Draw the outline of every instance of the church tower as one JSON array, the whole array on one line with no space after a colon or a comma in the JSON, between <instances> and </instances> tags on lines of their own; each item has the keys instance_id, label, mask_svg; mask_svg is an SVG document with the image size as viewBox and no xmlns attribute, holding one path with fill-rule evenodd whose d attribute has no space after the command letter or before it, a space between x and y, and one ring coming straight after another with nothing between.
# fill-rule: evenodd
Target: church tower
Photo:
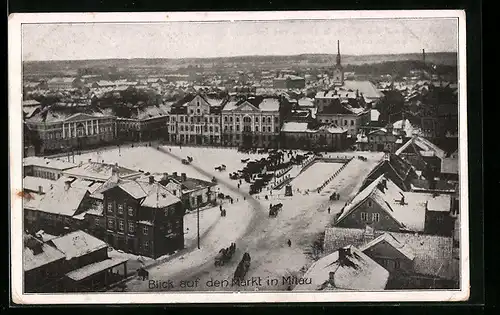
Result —
<instances>
[{"instance_id":1,"label":"church tower","mask_svg":"<svg viewBox=\"0 0 500 315\"><path fill-rule=\"evenodd\" d=\"M338 50L336 60L336 64L333 70L333 81L334 85L340 85L340 86L344 84L344 72L341 63L340 44L339 40L338 42L337 40L337 46Z\"/></svg>"}]
</instances>

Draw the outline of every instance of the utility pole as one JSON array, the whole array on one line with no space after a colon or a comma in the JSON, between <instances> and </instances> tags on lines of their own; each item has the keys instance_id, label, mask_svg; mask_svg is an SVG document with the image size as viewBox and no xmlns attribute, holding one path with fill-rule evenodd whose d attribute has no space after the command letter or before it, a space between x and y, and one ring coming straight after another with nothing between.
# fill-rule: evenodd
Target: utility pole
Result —
<instances>
[{"instance_id":1,"label":"utility pole","mask_svg":"<svg viewBox=\"0 0 500 315\"><path fill-rule=\"evenodd\" d=\"M197 246L199 250L200 248L200 226L199 209L199 203L197 203Z\"/></svg>"}]
</instances>

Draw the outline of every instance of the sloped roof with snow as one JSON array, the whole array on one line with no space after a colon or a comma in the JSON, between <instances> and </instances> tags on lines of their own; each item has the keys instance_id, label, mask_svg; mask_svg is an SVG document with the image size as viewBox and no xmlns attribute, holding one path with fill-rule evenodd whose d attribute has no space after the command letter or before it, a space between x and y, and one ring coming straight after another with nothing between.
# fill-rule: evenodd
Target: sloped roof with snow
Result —
<instances>
[{"instance_id":1,"label":"sloped roof with snow","mask_svg":"<svg viewBox=\"0 0 500 315\"><path fill-rule=\"evenodd\" d=\"M23 237L24 244L23 255L23 271L29 271L38 268L53 262L64 259L65 257L64 253L63 253L57 249L50 246L30 235L25 234ZM30 242L41 247L41 253L35 253L31 247L27 244Z\"/></svg>"},{"instance_id":2,"label":"sloped roof with snow","mask_svg":"<svg viewBox=\"0 0 500 315\"><path fill-rule=\"evenodd\" d=\"M383 97L383 93L379 91L374 84L369 81L347 80L345 80L344 83L343 88L347 90L358 91L363 94L364 97L370 99L377 99Z\"/></svg>"},{"instance_id":3,"label":"sloped roof with snow","mask_svg":"<svg viewBox=\"0 0 500 315\"><path fill-rule=\"evenodd\" d=\"M310 290L384 290L386 286L389 276L389 272L354 246L348 246L344 248L347 250L346 256L347 262L342 264L339 260L339 252L337 251L314 262L302 278L311 279L312 284L297 285L293 291ZM329 280L331 271L333 274L333 284Z\"/></svg>"},{"instance_id":4,"label":"sloped roof with snow","mask_svg":"<svg viewBox=\"0 0 500 315\"><path fill-rule=\"evenodd\" d=\"M46 192L50 190L51 188L55 183L55 181L43 178L30 176L25 176L23 179L23 188L27 190L36 191L38 191L40 185L42 188L42 192Z\"/></svg>"},{"instance_id":5,"label":"sloped roof with snow","mask_svg":"<svg viewBox=\"0 0 500 315\"><path fill-rule=\"evenodd\" d=\"M404 251L408 251L408 258L413 254L413 268L414 272L422 275L439 277L445 279L451 279L458 280L459 274L459 264L458 260L453 259L453 239L449 237L411 233L400 233L379 231L375 230L374 234L376 238L386 234L391 236L397 243L392 240L388 243L404 249ZM324 250L328 253L351 244L362 250L367 249L370 242L374 243L375 240L371 241L365 237L365 230L361 229L333 227L325 229ZM387 235L381 239L390 239Z\"/></svg>"},{"instance_id":6,"label":"sloped roof with snow","mask_svg":"<svg viewBox=\"0 0 500 315\"><path fill-rule=\"evenodd\" d=\"M83 163L80 165L70 169L64 172L64 175L68 176L79 177L84 177L93 178L104 181L108 180L113 174L113 170L117 170L120 176L126 177L130 176L139 175L140 173L136 171L120 166L115 166L117 165L90 161L91 162Z\"/></svg>"},{"instance_id":7,"label":"sloped roof with snow","mask_svg":"<svg viewBox=\"0 0 500 315\"><path fill-rule=\"evenodd\" d=\"M65 254L67 260L74 258L83 256L109 246L103 241L91 235L80 230L78 230L51 240L50 243L54 244L57 249Z\"/></svg>"},{"instance_id":8,"label":"sloped roof with snow","mask_svg":"<svg viewBox=\"0 0 500 315\"><path fill-rule=\"evenodd\" d=\"M40 157L35 156L31 156L29 157L25 157L23 160L23 166L32 166L45 167L60 170L64 170L72 168L76 166L77 166L77 164L69 162L56 159L51 159Z\"/></svg>"},{"instance_id":9,"label":"sloped roof with snow","mask_svg":"<svg viewBox=\"0 0 500 315\"><path fill-rule=\"evenodd\" d=\"M54 187L44 195L39 205L39 210L47 213L64 215L67 216L72 216L76 213L84 199L88 193L88 189L81 187L71 187L67 188L63 185L54 185Z\"/></svg>"},{"instance_id":10,"label":"sloped roof with snow","mask_svg":"<svg viewBox=\"0 0 500 315\"><path fill-rule=\"evenodd\" d=\"M342 213L337 219L337 223L341 221L351 213L363 202L370 197L382 209L399 224L402 229L413 231L423 231L425 226L425 221L426 201L433 196L429 194L405 192L390 180L385 178L383 174L374 181L352 199L345 207ZM387 188L382 190L377 186L385 181ZM405 203L404 206L401 202L403 195Z\"/></svg>"}]
</instances>

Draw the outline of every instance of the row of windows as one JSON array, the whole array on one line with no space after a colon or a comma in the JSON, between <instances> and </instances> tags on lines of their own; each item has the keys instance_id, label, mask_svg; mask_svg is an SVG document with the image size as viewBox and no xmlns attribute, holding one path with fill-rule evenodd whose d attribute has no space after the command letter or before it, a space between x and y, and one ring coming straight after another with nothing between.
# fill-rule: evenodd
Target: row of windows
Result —
<instances>
[{"instance_id":1,"label":"row of windows","mask_svg":"<svg viewBox=\"0 0 500 315\"><path fill-rule=\"evenodd\" d=\"M267 124L271 124L272 122L272 118L270 117L262 117L261 120L264 125L267 121ZM233 118L231 115L230 117L226 116L224 118L224 122L226 123L229 121L231 123L233 122ZM247 116L243 118L243 122L250 123L251 123L251 118ZM276 124L279 123L279 119L278 117L274 117L274 121ZM240 122L240 118L239 117L235 117L236 124ZM259 117L255 117L255 123L259 123Z\"/></svg>"},{"instance_id":2,"label":"row of windows","mask_svg":"<svg viewBox=\"0 0 500 315\"><path fill-rule=\"evenodd\" d=\"M196 129L196 133L198 133L200 132L202 128L199 126L194 126L192 125L188 126L180 125L179 128L180 131L189 131L194 132ZM207 125L203 126L203 131L206 132L219 132L219 128L218 126L212 127L214 126L205 126ZM172 129L175 130L175 128Z\"/></svg>"},{"instance_id":3,"label":"row of windows","mask_svg":"<svg viewBox=\"0 0 500 315\"><path fill-rule=\"evenodd\" d=\"M332 123L339 124L338 120L334 120L332 119L331 121L327 119L323 120L320 121L323 123ZM342 125L347 126L350 122L350 126L354 126L355 123L354 120L349 120L351 121L345 120L344 119L344 124ZM343 120L340 120L340 124L342 121Z\"/></svg>"},{"instance_id":4,"label":"row of windows","mask_svg":"<svg viewBox=\"0 0 500 315\"><path fill-rule=\"evenodd\" d=\"M248 132L253 132L251 131L258 132L259 132L259 127L257 126L256 125L253 131L251 127L252 126L243 126L243 131ZM271 126L263 126L261 131L264 132L272 132L272 130ZM226 131L227 133L228 129L231 133L234 130L233 127L234 126L224 126L224 131ZM238 133L240 130L240 125L236 125L235 131L236 130ZM279 131L279 127L275 127L275 132L278 133Z\"/></svg>"},{"instance_id":5,"label":"row of windows","mask_svg":"<svg viewBox=\"0 0 500 315\"><path fill-rule=\"evenodd\" d=\"M126 204L118 203L116 203L116 207L118 215L123 215L124 213L124 209L127 208L127 213L129 217L133 217L134 215L134 208L131 206L126 207ZM108 201L107 206L107 210L110 214L114 213L113 201L112 203ZM169 216L171 212L167 207L165 210L164 208L164 216ZM176 192L174 189L173 193L175 196Z\"/></svg>"},{"instance_id":6,"label":"row of windows","mask_svg":"<svg viewBox=\"0 0 500 315\"><path fill-rule=\"evenodd\" d=\"M62 175L58 174L56 179L56 174L52 172L40 170L34 170L33 175L33 177L38 177L52 180L56 180L60 178L60 177Z\"/></svg>"},{"instance_id":7,"label":"row of windows","mask_svg":"<svg viewBox=\"0 0 500 315\"><path fill-rule=\"evenodd\" d=\"M370 218L370 214L365 212L361 212L361 220L364 221L379 222L380 218L380 214L378 213L372 213Z\"/></svg>"},{"instance_id":8,"label":"row of windows","mask_svg":"<svg viewBox=\"0 0 500 315\"><path fill-rule=\"evenodd\" d=\"M128 233L135 233L136 229L136 226L134 222L128 222L128 230L127 228ZM108 218L108 220L107 225L108 229L113 230L115 229L115 220L112 218ZM125 228L125 224L124 220L119 219L121 220L118 220L118 231L124 232ZM148 235L149 231L149 227L148 226L144 226L142 232L143 230L143 235Z\"/></svg>"}]
</instances>

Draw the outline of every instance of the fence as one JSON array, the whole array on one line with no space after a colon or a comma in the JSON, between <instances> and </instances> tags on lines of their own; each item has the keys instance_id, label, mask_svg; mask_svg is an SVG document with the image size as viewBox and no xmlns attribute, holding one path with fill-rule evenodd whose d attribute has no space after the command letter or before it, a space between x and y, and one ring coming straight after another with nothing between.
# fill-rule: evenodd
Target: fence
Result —
<instances>
[{"instance_id":1,"label":"fence","mask_svg":"<svg viewBox=\"0 0 500 315\"><path fill-rule=\"evenodd\" d=\"M339 174L354 158L352 157L350 158L349 158L348 162L344 164L331 176L320 186L317 188L317 192L319 193Z\"/></svg>"},{"instance_id":2,"label":"fence","mask_svg":"<svg viewBox=\"0 0 500 315\"><path fill-rule=\"evenodd\" d=\"M310 166L316 160L316 156L313 155L306 159L301 163L301 172L302 172Z\"/></svg>"},{"instance_id":3,"label":"fence","mask_svg":"<svg viewBox=\"0 0 500 315\"><path fill-rule=\"evenodd\" d=\"M290 174L287 174L278 179L272 184L271 189L275 189L279 186L283 184L289 180L290 180Z\"/></svg>"}]
</instances>

